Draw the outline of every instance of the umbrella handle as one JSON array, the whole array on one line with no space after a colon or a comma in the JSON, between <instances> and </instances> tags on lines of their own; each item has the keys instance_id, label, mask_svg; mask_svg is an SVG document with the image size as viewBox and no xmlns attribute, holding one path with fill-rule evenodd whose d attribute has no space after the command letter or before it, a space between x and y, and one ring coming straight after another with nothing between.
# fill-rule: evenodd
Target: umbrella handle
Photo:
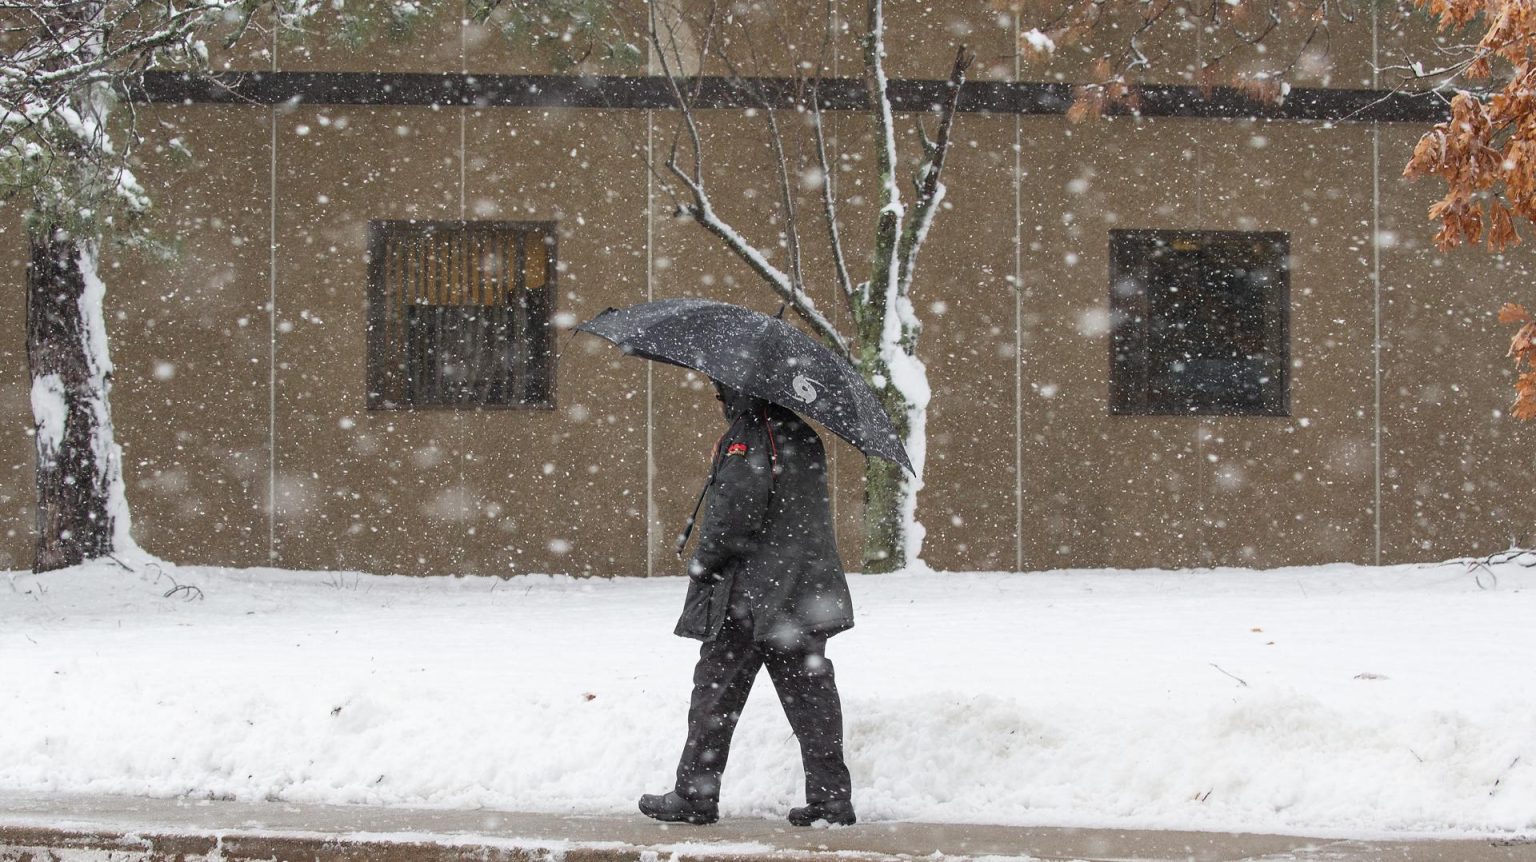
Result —
<instances>
[{"instance_id":1,"label":"umbrella handle","mask_svg":"<svg viewBox=\"0 0 1536 862\"><path fill-rule=\"evenodd\" d=\"M678 535L675 545L675 552L679 560L683 560L683 552L695 526L698 514L702 506L705 496L715 480L715 471L712 470L709 479L699 494L693 512L689 517L682 532Z\"/></svg>"},{"instance_id":2,"label":"umbrella handle","mask_svg":"<svg viewBox=\"0 0 1536 862\"><path fill-rule=\"evenodd\" d=\"M709 478L699 494L692 512L689 517L682 532L677 537L675 543L675 552L679 560L683 560L683 553L696 524L697 518L707 493L716 480L723 459L720 453L720 445L730 434L737 424L745 417L744 413L727 430L716 444ZM777 445L765 410L763 414L764 425L767 429L771 448L771 461L770 478L775 484L778 471L778 460Z\"/></svg>"},{"instance_id":3,"label":"umbrella handle","mask_svg":"<svg viewBox=\"0 0 1536 862\"><path fill-rule=\"evenodd\" d=\"M675 543L675 552L679 560L683 560L683 552L694 528L705 497L715 481L720 467L721 457L719 452L721 444L734 428L736 423L734 421L717 443L713 452L711 470L707 481L699 494L692 512L689 517L682 532L678 536Z\"/></svg>"}]
</instances>

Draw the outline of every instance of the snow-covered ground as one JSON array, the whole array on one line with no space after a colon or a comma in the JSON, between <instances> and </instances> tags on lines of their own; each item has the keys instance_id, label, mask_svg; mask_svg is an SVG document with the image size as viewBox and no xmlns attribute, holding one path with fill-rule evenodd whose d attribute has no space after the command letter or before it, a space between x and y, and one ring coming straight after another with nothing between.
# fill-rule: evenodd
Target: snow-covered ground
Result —
<instances>
[{"instance_id":1,"label":"snow-covered ground","mask_svg":"<svg viewBox=\"0 0 1536 862\"><path fill-rule=\"evenodd\" d=\"M857 806L863 819L1184 828L1352 835L1506 833L1536 831L1536 574L1505 566L1489 590L1462 566L1371 568L1341 566L1263 571L906 574L852 577L859 626L829 644L843 694ZM640 792L666 790L682 735L695 643L670 636L685 584L680 579L410 579L351 574L185 567L135 574L110 566L39 575L12 572L0 590L0 790L64 791L569 812L629 812ZM721 802L726 816L779 816L801 797L797 750L764 675L740 725ZM203 599L164 598L173 581L200 587Z\"/></svg>"}]
</instances>

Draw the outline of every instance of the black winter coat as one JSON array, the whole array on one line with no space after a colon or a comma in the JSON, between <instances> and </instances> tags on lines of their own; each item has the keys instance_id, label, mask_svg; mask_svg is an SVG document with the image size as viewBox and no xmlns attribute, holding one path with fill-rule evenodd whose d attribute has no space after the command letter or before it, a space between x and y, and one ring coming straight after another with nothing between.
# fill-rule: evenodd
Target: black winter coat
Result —
<instances>
[{"instance_id":1,"label":"black winter coat","mask_svg":"<svg viewBox=\"0 0 1536 862\"><path fill-rule=\"evenodd\" d=\"M792 648L807 636L825 638L853 626L851 598L836 546L827 485L825 452L818 434L792 411L752 398L726 408L733 422L717 447L714 480L698 531L698 546L689 565L691 583L675 634L707 641L717 636L733 606L750 614L754 640Z\"/></svg>"}]
</instances>

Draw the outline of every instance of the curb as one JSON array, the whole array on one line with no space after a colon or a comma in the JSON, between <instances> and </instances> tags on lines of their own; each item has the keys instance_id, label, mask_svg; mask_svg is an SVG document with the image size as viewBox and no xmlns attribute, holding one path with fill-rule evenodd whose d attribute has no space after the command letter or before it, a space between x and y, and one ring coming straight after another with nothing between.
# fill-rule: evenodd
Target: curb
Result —
<instances>
[{"instance_id":1,"label":"curb","mask_svg":"<svg viewBox=\"0 0 1536 862\"><path fill-rule=\"evenodd\" d=\"M751 818L723 821L718 828L676 828L633 817L370 807L276 805L268 803L195 803L134 797L0 796L0 862L1112 862L1388 862L1536 862L1536 835L1378 840L1292 836L1249 833L1023 827L883 821L842 828L803 830Z\"/></svg>"},{"instance_id":2,"label":"curb","mask_svg":"<svg viewBox=\"0 0 1536 862\"><path fill-rule=\"evenodd\" d=\"M677 848L653 848L619 843L592 845L529 841L465 835L442 841L421 841L414 836L394 838L384 835L222 833L216 834L97 831L38 827L0 826L0 862L663 862L784 862L788 860L863 860L895 862L913 857L873 853L780 851L723 852L703 844Z\"/></svg>"}]
</instances>

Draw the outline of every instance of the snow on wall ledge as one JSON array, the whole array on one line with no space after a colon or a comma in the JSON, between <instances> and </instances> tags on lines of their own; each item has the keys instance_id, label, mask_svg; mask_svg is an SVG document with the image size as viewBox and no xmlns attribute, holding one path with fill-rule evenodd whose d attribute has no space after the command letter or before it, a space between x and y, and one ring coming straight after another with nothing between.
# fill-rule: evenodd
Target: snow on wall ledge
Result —
<instances>
[{"instance_id":1,"label":"snow on wall ledge","mask_svg":"<svg viewBox=\"0 0 1536 862\"><path fill-rule=\"evenodd\" d=\"M1503 834L1536 832L1536 575L1500 568L1498 588L1482 591L1462 567L1331 567L1268 571L893 574L852 578L859 626L829 644L845 701L849 759L861 818L1278 832L1349 836ZM98 566L39 576L12 572L0 599L0 789L598 813L629 813L638 794L667 788L682 735L695 644L669 635L685 587L680 579L413 579L330 573L180 567L174 579L203 589L205 601L165 599L165 579ZM764 677L739 726L721 803L726 815L778 817L801 797L797 748Z\"/></svg>"}]
</instances>

